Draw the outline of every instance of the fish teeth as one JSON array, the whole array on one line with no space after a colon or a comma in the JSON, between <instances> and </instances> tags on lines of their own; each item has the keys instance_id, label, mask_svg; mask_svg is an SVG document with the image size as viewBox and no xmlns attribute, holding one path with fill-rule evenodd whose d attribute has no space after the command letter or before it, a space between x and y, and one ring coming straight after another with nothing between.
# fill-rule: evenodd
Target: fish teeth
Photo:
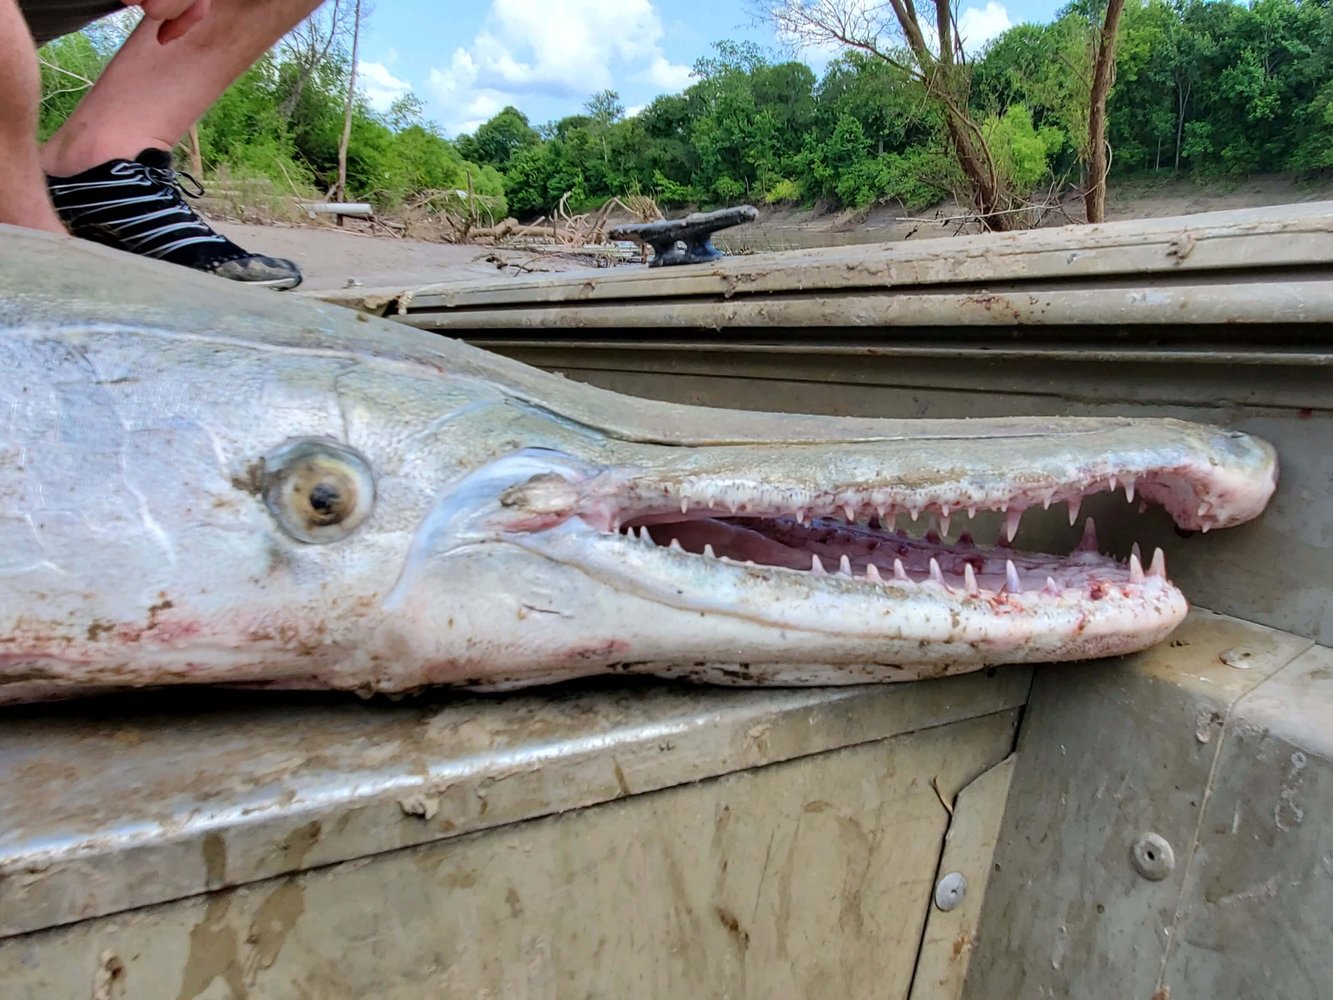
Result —
<instances>
[{"instance_id":1,"label":"fish teeth","mask_svg":"<svg viewBox=\"0 0 1333 1000\"><path fill-rule=\"evenodd\" d=\"M964 570L964 580L966 593L971 596L975 596L979 594L979 589L974 569L970 563L966 563Z\"/></svg>"},{"instance_id":2,"label":"fish teeth","mask_svg":"<svg viewBox=\"0 0 1333 1000\"><path fill-rule=\"evenodd\" d=\"M843 505L843 510L845 518L848 523L852 523L856 521L856 509L851 503Z\"/></svg>"},{"instance_id":3,"label":"fish teeth","mask_svg":"<svg viewBox=\"0 0 1333 1000\"><path fill-rule=\"evenodd\" d=\"M1008 541L1012 543L1017 533L1023 512L1019 509L1015 508L1007 511L1006 513L1005 534Z\"/></svg>"},{"instance_id":4,"label":"fish teeth","mask_svg":"<svg viewBox=\"0 0 1333 1000\"><path fill-rule=\"evenodd\" d=\"M1131 554L1129 561L1129 576L1131 584L1142 584L1144 581L1144 572L1139 558L1137 554Z\"/></svg>"},{"instance_id":5,"label":"fish teeth","mask_svg":"<svg viewBox=\"0 0 1333 1000\"><path fill-rule=\"evenodd\" d=\"M893 562L894 577L896 581L903 582L908 582L909 578L905 570L902 560L895 558Z\"/></svg>"},{"instance_id":6,"label":"fish teeth","mask_svg":"<svg viewBox=\"0 0 1333 1000\"><path fill-rule=\"evenodd\" d=\"M1015 565L1012 560L1006 560L1006 587L1011 594L1018 594L1022 593L1022 587L1020 578Z\"/></svg>"},{"instance_id":7,"label":"fish teeth","mask_svg":"<svg viewBox=\"0 0 1333 1000\"><path fill-rule=\"evenodd\" d=\"M1069 523L1071 527L1076 523L1081 506L1082 495L1076 495L1067 501L1069 519Z\"/></svg>"},{"instance_id":8,"label":"fish teeth","mask_svg":"<svg viewBox=\"0 0 1333 1000\"><path fill-rule=\"evenodd\" d=\"M940 531L941 536L948 535L951 520L950 515L946 509L939 517Z\"/></svg>"},{"instance_id":9,"label":"fish teeth","mask_svg":"<svg viewBox=\"0 0 1333 1000\"><path fill-rule=\"evenodd\" d=\"M818 554L813 554L812 559L810 572L818 576L827 575L821 560Z\"/></svg>"},{"instance_id":10,"label":"fish teeth","mask_svg":"<svg viewBox=\"0 0 1333 1000\"><path fill-rule=\"evenodd\" d=\"M678 551L683 551L683 548L678 538L673 537L670 542L668 548Z\"/></svg>"},{"instance_id":11,"label":"fish teeth","mask_svg":"<svg viewBox=\"0 0 1333 1000\"><path fill-rule=\"evenodd\" d=\"M939 585L943 586L944 582L940 566L936 558L932 557L929 564L929 571L931 580Z\"/></svg>"},{"instance_id":12,"label":"fish teeth","mask_svg":"<svg viewBox=\"0 0 1333 1000\"><path fill-rule=\"evenodd\" d=\"M1135 495L1135 480L1127 477L1124 484L1127 502L1133 503Z\"/></svg>"},{"instance_id":13,"label":"fish teeth","mask_svg":"<svg viewBox=\"0 0 1333 1000\"><path fill-rule=\"evenodd\" d=\"M715 552L711 544L705 544L703 551L703 555L710 558L716 558Z\"/></svg>"},{"instance_id":14,"label":"fish teeth","mask_svg":"<svg viewBox=\"0 0 1333 1000\"><path fill-rule=\"evenodd\" d=\"M851 566L849 556L845 553L841 555L839 563L839 572L844 575L851 576L852 574Z\"/></svg>"},{"instance_id":15,"label":"fish teeth","mask_svg":"<svg viewBox=\"0 0 1333 1000\"><path fill-rule=\"evenodd\" d=\"M682 496L680 502L681 513L684 514L688 513L689 503L688 497Z\"/></svg>"},{"instance_id":16,"label":"fish teeth","mask_svg":"<svg viewBox=\"0 0 1333 1000\"><path fill-rule=\"evenodd\" d=\"M1098 551L1098 544L1094 519L1090 516L1085 523L1084 530L1076 551L1093 552Z\"/></svg>"},{"instance_id":17,"label":"fish teeth","mask_svg":"<svg viewBox=\"0 0 1333 1000\"><path fill-rule=\"evenodd\" d=\"M1051 576L1047 576L1044 592L1057 596L1061 593L1061 591L1055 580Z\"/></svg>"},{"instance_id":18,"label":"fish teeth","mask_svg":"<svg viewBox=\"0 0 1333 1000\"><path fill-rule=\"evenodd\" d=\"M1164 551L1159 547L1155 549L1151 563L1147 572L1148 577L1166 578L1166 569Z\"/></svg>"},{"instance_id":19,"label":"fish teeth","mask_svg":"<svg viewBox=\"0 0 1333 1000\"><path fill-rule=\"evenodd\" d=\"M865 574L867 581L882 585L883 581L877 567L874 563L868 563L866 569Z\"/></svg>"},{"instance_id":20,"label":"fish teeth","mask_svg":"<svg viewBox=\"0 0 1333 1000\"><path fill-rule=\"evenodd\" d=\"M1131 557L1141 560L1141 550L1139 544L1136 542L1131 545Z\"/></svg>"}]
</instances>

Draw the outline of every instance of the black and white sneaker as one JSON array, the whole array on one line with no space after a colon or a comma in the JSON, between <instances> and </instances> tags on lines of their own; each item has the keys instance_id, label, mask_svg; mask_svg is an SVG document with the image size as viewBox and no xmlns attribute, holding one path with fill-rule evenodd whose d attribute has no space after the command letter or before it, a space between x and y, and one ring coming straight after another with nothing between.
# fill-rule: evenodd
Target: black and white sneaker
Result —
<instances>
[{"instance_id":1,"label":"black and white sneaker","mask_svg":"<svg viewBox=\"0 0 1333 1000\"><path fill-rule=\"evenodd\" d=\"M193 177L174 171L170 152L147 148L134 160L115 159L71 177L47 177L48 186L55 209L71 234L106 246L204 271L232 280L279 289L290 289L302 283L302 273L293 261L249 253L208 226L185 201L184 195L201 196L204 190ZM179 181L183 176L196 187L187 193Z\"/></svg>"}]
</instances>

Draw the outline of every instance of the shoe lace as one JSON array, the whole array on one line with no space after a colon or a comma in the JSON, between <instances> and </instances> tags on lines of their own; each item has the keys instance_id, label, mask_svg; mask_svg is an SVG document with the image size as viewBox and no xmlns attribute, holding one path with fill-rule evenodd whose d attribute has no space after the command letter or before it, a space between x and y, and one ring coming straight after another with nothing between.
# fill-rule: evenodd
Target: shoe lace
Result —
<instances>
[{"instance_id":1,"label":"shoe lace","mask_svg":"<svg viewBox=\"0 0 1333 1000\"><path fill-rule=\"evenodd\" d=\"M162 167L143 165L143 169L148 176L155 181L173 189L181 196L187 196L195 198L202 197L207 193L201 183L188 172L180 171L170 167ZM188 190L181 182L181 178L188 180L195 190Z\"/></svg>"}]
</instances>

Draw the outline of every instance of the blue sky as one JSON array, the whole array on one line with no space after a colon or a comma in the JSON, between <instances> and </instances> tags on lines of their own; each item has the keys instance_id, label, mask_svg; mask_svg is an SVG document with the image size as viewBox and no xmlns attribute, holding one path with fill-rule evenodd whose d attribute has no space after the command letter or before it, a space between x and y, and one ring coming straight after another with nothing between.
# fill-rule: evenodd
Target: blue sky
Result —
<instances>
[{"instance_id":1,"label":"blue sky","mask_svg":"<svg viewBox=\"0 0 1333 1000\"><path fill-rule=\"evenodd\" d=\"M425 102L427 114L450 135L471 130L509 103L519 108L536 124L578 112L591 94L606 88L616 90L631 113L660 94L678 92L689 86L688 68L720 38L749 39L780 54L788 51L769 27L754 24L750 0L470 0L466 3L425 0L378 0L364 25L359 60L362 89L381 108L409 89ZM1060 5L1052 0L961 0L960 20L972 48L1011 24L1048 20ZM825 51L796 53L819 71L830 55Z\"/></svg>"}]
</instances>

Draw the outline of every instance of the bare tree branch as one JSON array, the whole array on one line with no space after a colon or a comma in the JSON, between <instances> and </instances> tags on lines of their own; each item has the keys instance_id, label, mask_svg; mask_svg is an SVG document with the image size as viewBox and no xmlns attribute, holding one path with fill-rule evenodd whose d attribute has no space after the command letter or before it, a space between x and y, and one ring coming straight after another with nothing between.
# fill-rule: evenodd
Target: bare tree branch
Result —
<instances>
[{"instance_id":1,"label":"bare tree branch","mask_svg":"<svg viewBox=\"0 0 1333 1000\"><path fill-rule=\"evenodd\" d=\"M342 136L338 151L338 174L336 190L338 200L346 201L346 186L347 160L355 100L355 92L360 31L362 16L362 0L355 0L355 10L353 22L351 58Z\"/></svg>"},{"instance_id":2,"label":"bare tree branch","mask_svg":"<svg viewBox=\"0 0 1333 1000\"><path fill-rule=\"evenodd\" d=\"M335 42L350 35L351 26L348 20L348 9L338 0L334 0L332 6L318 9L282 40L281 46L300 68L300 73L279 109L284 120L291 121L309 79L326 59Z\"/></svg>"},{"instance_id":3,"label":"bare tree branch","mask_svg":"<svg viewBox=\"0 0 1333 1000\"><path fill-rule=\"evenodd\" d=\"M1105 123L1107 99L1114 80L1115 54L1119 25L1124 6L1124 0L1109 0L1098 43L1092 83L1089 119L1089 188L1085 201L1087 222L1098 223L1104 221L1107 181L1110 166Z\"/></svg>"},{"instance_id":4,"label":"bare tree branch","mask_svg":"<svg viewBox=\"0 0 1333 1000\"><path fill-rule=\"evenodd\" d=\"M996 229L1014 228L1017 213L1012 210L1016 200L998 169L986 135L969 109L970 71L957 29L956 14L949 0L933 0L935 21L928 29L922 27L914 0L889 0L885 3L868 0L768 0L762 8L781 33L800 43L827 46L830 42L875 56L922 85L929 97L941 107L950 142L968 184L968 199L983 224ZM900 39L906 51L894 51L885 40Z\"/></svg>"}]
</instances>

